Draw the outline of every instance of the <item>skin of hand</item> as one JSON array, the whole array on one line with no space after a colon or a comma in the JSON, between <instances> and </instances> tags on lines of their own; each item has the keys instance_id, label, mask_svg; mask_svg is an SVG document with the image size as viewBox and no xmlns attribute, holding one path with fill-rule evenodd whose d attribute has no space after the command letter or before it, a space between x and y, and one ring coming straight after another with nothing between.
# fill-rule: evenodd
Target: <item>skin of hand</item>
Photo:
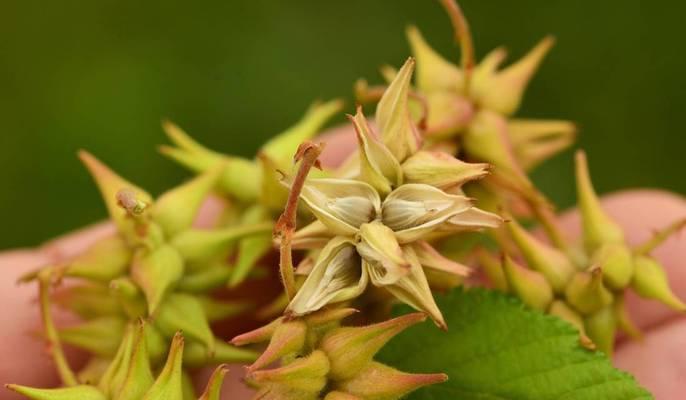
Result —
<instances>
[{"instance_id":1,"label":"skin of hand","mask_svg":"<svg viewBox=\"0 0 686 400\"><path fill-rule=\"evenodd\" d=\"M41 329L36 284L16 285L17 278L27 271L52 263L66 260L81 252L97 240L115 232L109 223L101 223L54 240L37 249L18 249L0 253L0 323L2 338L0 342L0 384L13 383L41 387L53 387L59 384L52 362L41 339L37 334ZM681 400L686 390L686 324L686 316L671 311L657 302L644 300L632 294L628 298L630 314L644 333L643 341L628 341L620 338L614 360L615 365L633 374L639 382L651 391L657 400ZM654 231L686 216L686 199L675 194L657 190L630 190L603 197L603 207L624 229L630 243L635 244L647 240ZM682 299L686 299L686 266L682 265L686 259L686 235L675 234L652 253L665 265L674 292ZM324 166L337 166L355 147L354 137L348 127L334 129L321 137L328 144L322 156ZM244 367L235 364L227 376L223 391L223 399L239 400L250 399L253 392L240 382ZM570 238L577 238L580 232L579 215L574 209L560 216L560 223ZM211 198L203 208L197 222L201 226L212 220L222 206ZM197 386L202 387L213 369L209 368L196 373ZM73 367L80 366L85 355L70 350L68 354ZM73 321L73 317L61 313L54 307L58 324ZM0 391L0 399L12 400L23 398L9 391Z\"/></svg>"}]
</instances>

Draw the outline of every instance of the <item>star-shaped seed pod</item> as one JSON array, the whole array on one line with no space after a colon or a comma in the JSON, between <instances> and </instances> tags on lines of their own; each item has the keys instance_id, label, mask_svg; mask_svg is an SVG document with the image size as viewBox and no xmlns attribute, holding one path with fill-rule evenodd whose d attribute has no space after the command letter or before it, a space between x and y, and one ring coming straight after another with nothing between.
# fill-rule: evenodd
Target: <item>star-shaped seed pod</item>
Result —
<instances>
[{"instance_id":1,"label":"star-shaped seed pod","mask_svg":"<svg viewBox=\"0 0 686 400\"><path fill-rule=\"evenodd\" d=\"M314 103L296 124L273 138L261 147L254 160L222 154L209 149L198 143L173 122L165 121L163 127L166 134L176 146L160 146L160 152L196 173L203 173L223 165L223 170L218 178L216 187L222 195L230 201L229 212L235 217L224 217L226 226L234 225L253 224L261 222L273 222L283 208L287 195L287 190L280 185L277 170L287 170L290 166L290 159L300 143L316 135L327 121L342 108L342 100L333 100L323 103ZM229 287L237 287L248 277L258 261L273 248L270 233L240 239L233 270L227 280Z\"/></svg>"},{"instance_id":2,"label":"star-shaped seed pod","mask_svg":"<svg viewBox=\"0 0 686 400\"><path fill-rule=\"evenodd\" d=\"M407 28L407 36L417 64L417 74L414 86L411 90L415 118L423 121L425 146L449 146L462 158L471 161L490 163L494 168L493 176L483 183L504 190L517 192L528 200L540 202L539 195L525 173L548 158L563 150L573 143L576 128L573 123L560 120L512 119L520 105L526 87L555 40L551 37L546 37L521 59L505 68L499 68L506 55L504 48L498 48L487 54L481 62L474 66L474 51L469 26L461 10L454 0L440 0L449 15L462 51L460 67L451 63L429 46L416 27ZM364 81L359 81L356 87L358 98L363 101L378 98L381 89L368 87ZM399 73L386 66L382 72L389 81Z\"/></svg>"},{"instance_id":3,"label":"star-shaped seed pod","mask_svg":"<svg viewBox=\"0 0 686 400\"><path fill-rule=\"evenodd\" d=\"M425 320L426 316L420 313L409 314L379 323L366 326L341 326L341 321L356 310L341 308L327 308L297 319L288 320L282 317L263 327L235 338L231 341L238 346L269 341L268 346L260 358L248 368L247 382L258 389L255 399L299 400L304 399L383 399L392 400L401 398L410 392L426 385L443 382L448 378L445 374L411 374L402 372L372 360L375 354L393 337L409 327ZM269 369L264 368L278 360L281 366Z\"/></svg>"},{"instance_id":4,"label":"star-shaped seed pod","mask_svg":"<svg viewBox=\"0 0 686 400\"><path fill-rule=\"evenodd\" d=\"M221 166L161 195L155 202L146 192L122 178L88 153L81 151L80 156L93 176L103 196L112 221L117 227L116 233L97 242L83 254L58 265L51 265L26 276L24 280L38 278L41 284L41 294L47 309L49 300L47 292L51 284L58 283L67 278L76 281L57 293L56 303L75 312L84 319L80 323L59 329L51 328L61 340L91 352L94 356L87 368L101 364L114 356L129 321L146 318L151 321L149 332L155 332L156 340L150 342L151 363L160 362L168 342L178 330L183 330L188 340L189 366L200 366L209 363L251 361L256 354L236 349L215 338L210 328L211 322L228 318L245 310L250 303L216 300L210 296L212 289L224 286L231 270L225 259L239 239L272 231L272 222L217 229L199 229L193 227L193 220L202 202L214 187L221 172Z\"/></svg>"},{"instance_id":5,"label":"star-shaped seed pod","mask_svg":"<svg viewBox=\"0 0 686 400\"><path fill-rule=\"evenodd\" d=\"M506 255L500 263L481 250L479 256L482 266L497 288L514 293L531 307L560 317L570 322L580 330L582 343L609 354L613 352L616 330L621 329L631 336L638 337L640 333L631 320L625 308L624 297L627 291L632 290L642 297L659 301L677 311L686 312L686 304L672 293L663 267L649 253L671 234L686 226L686 219L682 219L656 233L652 239L637 246L631 246L626 242L623 231L603 210L590 180L585 153L578 151L576 157L576 178L578 206L581 212L583 229L582 242L577 246L569 244L560 249L544 243L527 231L514 219L505 225L526 267Z\"/></svg>"},{"instance_id":6,"label":"star-shaped seed pod","mask_svg":"<svg viewBox=\"0 0 686 400\"><path fill-rule=\"evenodd\" d=\"M408 91L414 65L413 59L409 59L381 98L376 111L379 136L375 136L359 107L355 116L350 116L358 139L359 169L346 168L349 178L311 178L295 184L295 177L286 177L284 183L297 193L318 221L305 228L307 235L294 234L295 242L304 247L303 236L313 243L321 243L312 239L317 235L328 238L306 279L286 308L286 314L301 316L317 310L328 304L351 300L361 295L369 284L385 289L397 299L429 314L439 326L446 327L443 318L433 299L424 268L465 277L469 269L439 255L426 240L440 230L452 230L497 227L500 222L499 216L474 208L473 201L460 193L460 186L465 182L480 178L487 174L487 164L465 164L446 153L420 150L415 127L409 116Z\"/></svg>"},{"instance_id":7,"label":"star-shaped seed pod","mask_svg":"<svg viewBox=\"0 0 686 400\"><path fill-rule=\"evenodd\" d=\"M184 340L182 333L175 334L171 342L166 361L157 376L153 375L154 367L150 362L149 347L149 326L141 322L129 324L113 359L101 367L103 371L98 378L87 382L64 382L64 387L47 389L35 388L12 384L6 385L7 388L33 400L57 400L68 399L91 400L179 400L195 398L199 400L219 400L223 380L227 370L226 365L220 365L212 375L202 395L197 397L188 375L181 368L185 359Z\"/></svg>"}]
</instances>

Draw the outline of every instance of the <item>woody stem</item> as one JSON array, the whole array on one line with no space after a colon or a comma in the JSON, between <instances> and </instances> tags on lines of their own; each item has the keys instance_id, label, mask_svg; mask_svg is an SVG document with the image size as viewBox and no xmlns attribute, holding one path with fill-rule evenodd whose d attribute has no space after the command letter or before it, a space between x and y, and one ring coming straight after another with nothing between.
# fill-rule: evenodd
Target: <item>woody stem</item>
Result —
<instances>
[{"instance_id":1,"label":"woody stem","mask_svg":"<svg viewBox=\"0 0 686 400\"><path fill-rule=\"evenodd\" d=\"M296 228L296 223L298 200L306 179L311 168L317 164L317 160L323 149L323 144L315 144L311 142L304 142L300 147L296 153L295 160L300 162L297 173L292 183L284 211L279 218L275 227L275 236L280 237L281 242L280 247L280 262L279 264L281 277L288 299L291 300L295 295L296 291L293 262L292 253L292 238Z\"/></svg>"}]
</instances>

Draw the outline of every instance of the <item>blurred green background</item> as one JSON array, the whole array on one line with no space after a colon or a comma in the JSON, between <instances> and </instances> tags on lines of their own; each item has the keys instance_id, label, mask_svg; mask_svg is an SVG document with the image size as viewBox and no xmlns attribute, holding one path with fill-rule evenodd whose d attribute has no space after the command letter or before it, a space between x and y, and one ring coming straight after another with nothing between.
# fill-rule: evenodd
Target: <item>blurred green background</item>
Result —
<instances>
[{"instance_id":1,"label":"blurred green background","mask_svg":"<svg viewBox=\"0 0 686 400\"><path fill-rule=\"evenodd\" d=\"M286 1L244 0L192 2L119 0L47 2L46 1L3 1L0 7L0 200L0 248L31 245L104 217L106 212L90 179L74 155L78 148L88 149L127 177L156 194L188 175L184 170L155 153L156 145L166 142L160 127L161 117L171 118L202 142L221 151L250 156L264 140L293 123L312 100L344 96L351 101L352 83L361 76L378 83L377 66L384 63L398 65L410 54L404 37L404 26L414 22L436 48L457 61L457 47L453 44L450 23L437 2L427 0L347 1L296 0ZM462 0L480 56L497 45L506 44L512 57L519 57L545 34L554 33L559 41L531 85L519 116L569 118L581 126L580 146L587 148L598 191L604 192L632 186L652 186L685 193L684 164L684 138L686 49L683 32L686 2L608 1L496 1ZM563 207L574 201L570 152L539 167L535 180Z\"/></svg>"}]
</instances>

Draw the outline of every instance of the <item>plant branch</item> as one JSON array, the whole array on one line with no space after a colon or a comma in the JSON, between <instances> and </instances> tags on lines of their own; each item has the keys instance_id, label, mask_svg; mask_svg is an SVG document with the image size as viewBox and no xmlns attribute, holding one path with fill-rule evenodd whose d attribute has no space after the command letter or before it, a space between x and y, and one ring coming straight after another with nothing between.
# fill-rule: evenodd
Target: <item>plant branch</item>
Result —
<instances>
[{"instance_id":1,"label":"plant branch","mask_svg":"<svg viewBox=\"0 0 686 400\"><path fill-rule=\"evenodd\" d=\"M294 158L296 162L301 162L296 175L291 185L285 209L277 221L274 232L275 237L280 238L280 273L288 299L290 300L295 296L296 290L292 252L292 240L296 227L297 208L300 194L302 190L309 172L313 166L321 169L318 159L324 147L324 143L316 144L306 140L298 149Z\"/></svg>"}]
</instances>

